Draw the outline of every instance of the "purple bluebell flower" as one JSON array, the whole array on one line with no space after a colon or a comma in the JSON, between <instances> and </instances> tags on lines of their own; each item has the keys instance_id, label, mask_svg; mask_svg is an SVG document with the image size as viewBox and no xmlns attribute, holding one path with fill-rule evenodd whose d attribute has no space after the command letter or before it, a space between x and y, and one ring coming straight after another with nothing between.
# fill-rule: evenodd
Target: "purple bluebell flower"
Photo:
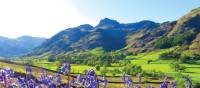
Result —
<instances>
[{"instance_id":1,"label":"purple bluebell flower","mask_svg":"<svg viewBox=\"0 0 200 88\"><path fill-rule=\"evenodd\" d=\"M48 85L48 76L46 71L44 70L41 71L40 79L41 83L47 85Z\"/></svg>"},{"instance_id":2,"label":"purple bluebell flower","mask_svg":"<svg viewBox=\"0 0 200 88\"><path fill-rule=\"evenodd\" d=\"M133 83L133 79L132 81L131 77L128 77L126 83L126 88L131 88L131 87Z\"/></svg>"},{"instance_id":3,"label":"purple bluebell flower","mask_svg":"<svg viewBox=\"0 0 200 88\"><path fill-rule=\"evenodd\" d=\"M168 88L167 78L168 79L166 76L163 82L160 86L160 88Z\"/></svg>"},{"instance_id":4,"label":"purple bluebell flower","mask_svg":"<svg viewBox=\"0 0 200 88\"><path fill-rule=\"evenodd\" d=\"M125 83L126 77L126 73L124 71L121 78Z\"/></svg>"},{"instance_id":5,"label":"purple bluebell flower","mask_svg":"<svg viewBox=\"0 0 200 88\"><path fill-rule=\"evenodd\" d=\"M1 77L5 77L6 75L6 71L2 69L0 71L0 75Z\"/></svg>"},{"instance_id":6,"label":"purple bluebell flower","mask_svg":"<svg viewBox=\"0 0 200 88\"><path fill-rule=\"evenodd\" d=\"M171 87L172 88L177 88L175 79L173 82L172 80Z\"/></svg>"},{"instance_id":7,"label":"purple bluebell flower","mask_svg":"<svg viewBox=\"0 0 200 88\"><path fill-rule=\"evenodd\" d=\"M51 76L48 76L48 80L47 78L48 82L49 88L54 88L53 76L49 75Z\"/></svg>"},{"instance_id":8,"label":"purple bluebell flower","mask_svg":"<svg viewBox=\"0 0 200 88\"><path fill-rule=\"evenodd\" d=\"M73 77L70 81L70 87L72 88L76 85L74 85L75 82Z\"/></svg>"},{"instance_id":9,"label":"purple bluebell flower","mask_svg":"<svg viewBox=\"0 0 200 88\"><path fill-rule=\"evenodd\" d=\"M56 73L56 85L58 86L62 84L62 82L61 75L58 73Z\"/></svg>"},{"instance_id":10,"label":"purple bluebell flower","mask_svg":"<svg viewBox=\"0 0 200 88\"><path fill-rule=\"evenodd\" d=\"M104 75L102 78L103 84L103 88L106 88L108 81Z\"/></svg>"},{"instance_id":11,"label":"purple bluebell flower","mask_svg":"<svg viewBox=\"0 0 200 88\"><path fill-rule=\"evenodd\" d=\"M152 85L150 85L149 88L156 88Z\"/></svg>"},{"instance_id":12,"label":"purple bluebell flower","mask_svg":"<svg viewBox=\"0 0 200 88\"><path fill-rule=\"evenodd\" d=\"M71 69L71 68L70 64L66 63L64 63L61 69L61 72L64 74L69 74Z\"/></svg>"},{"instance_id":13,"label":"purple bluebell flower","mask_svg":"<svg viewBox=\"0 0 200 88\"><path fill-rule=\"evenodd\" d=\"M26 66L26 71L28 74L32 74L32 69L29 65L27 68Z\"/></svg>"},{"instance_id":14,"label":"purple bluebell flower","mask_svg":"<svg viewBox=\"0 0 200 88\"><path fill-rule=\"evenodd\" d=\"M133 87L135 88L139 88L141 87L137 84Z\"/></svg>"},{"instance_id":15,"label":"purple bluebell flower","mask_svg":"<svg viewBox=\"0 0 200 88\"><path fill-rule=\"evenodd\" d=\"M27 87L30 88L34 88L34 84L32 80L28 80L27 83Z\"/></svg>"},{"instance_id":16,"label":"purple bluebell flower","mask_svg":"<svg viewBox=\"0 0 200 88\"><path fill-rule=\"evenodd\" d=\"M41 70L41 75L45 76L46 78L47 74L47 71L45 70Z\"/></svg>"},{"instance_id":17,"label":"purple bluebell flower","mask_svg":"<svg viewBox=\"0 0 200 88\"><path fill-rule=\"evenodd\" d=\"M6 79L7 83L7 87L10 87L8 88L12 87L12 83L11 82L12 78L9 76L7 76Z\"/></svg>"},{"instance_id":18,"label":"purple bluebell flower","mask_svg":"<svg viewBox=\"0 0 200 88\"><path fill-rule=\"evenodd\" d=\"M5 68L7 69L4 69L6 76L12 76L10 77L14 76L14 72L13 69L9 68Z\"/></svg>"},{"instance_id":19,"label":"purple bluebell flower","mask_svg":"<svg viewBox=\"0 0 200 88\"><path fill-rule=\"evenodd\" d=\"M22 88L26 88L26 83L25 78L21 77L18 78L19 87Z\"/></svg>"},{"instance_id":20,"label":"purple bluebell flower","mask_svg":"<svg viewBox=\"0 0 200 88\"><path fill-rule=\"evenodd\" d=\"M85 81L86 85L86 88L99 88L99 81L96 74L95 73L93 69L89 69L87 74L86 75Z\"/></svg>"},{"instance_id":21,"label":"purple bluebell flower","mask_svg":"<svg viewBox=\"0 0 200 88\"><path fill-rule=\"evenodd\" d=\"M39 84L37 79L35 78L33 79L29 79L32 81L34 88L38 86Z\"/></svg>"},{"instance_id":22,"label":"purple bluebell flower","mask_svg":"<svg viewBox=\"0 0 200 88\"><path fill-rule=\"evenodd\" d=\"M10 88L12 86L11 83L12 78L10 77L14 76L14 71L10 68L4 68L6 69L1 69L0 72L0 79L1 85L5 87L5 86Z\"/></svg>"},{"instance_id":23,"label":"purple bluebell flower","mask_svg":"<svg viewBox=\"0 0 200 88\"><path fill-rule=\"evenodd\" d=\"M100 83L98 79L96 74L95 74L93 79L93 83L92 84L93 88L98 88L99 87L99 83Z\"/></svg>"},{"instance_id":24,"label":"purple bluebell flower","mask_svg":"<svg viewBox=\"0 0 200 88\"><path fill-rule=\"evenodd\" d=\"M80 74L78 75L77 76L76 83L76 87L79 88L81 88L83 86L84 80Z\"/></svg>"},{"instance_id":25,"label":"purple bluebell flower","mask_svg":"<svg viewBox=\"0 0 200 88\"><path fill-rule=\"evenodd\" d=\"M189 83L188 84L186 88L192 88L192 82L189 77L188 75L186 78L185 76L185 80Z\"/></svg>"},{"instance_id":26,"label":"purple bluebell flower","mask_svg":"<svg viewBox=\"0 0 200 88\"><path fill-rule=\"evenodd\" d=\"M142 78L142 74L140 72L137 76L139 84L140 82L141 84Z\"/></svg>"},{"instance_id":27,"label":"purple bluebell flower","mask_svg":"<svg viewBox=\"0 0 200 88\"><path fill-rule=\"evenodd\" d=\"M1 86L5 86L5 80L0 80L1 84Z\"/></svg>"},{"instance_id":28,"label":"purple bluebell flower","mask_svg":"<svg viewBox=\"0 0 200 88\"><path fill-rule=\"evenodd\" d=\"M1 69L0 72L0 81L2 86L6 86L5 85L6 74L5 70Z\"/></svg>"}]
</instances>

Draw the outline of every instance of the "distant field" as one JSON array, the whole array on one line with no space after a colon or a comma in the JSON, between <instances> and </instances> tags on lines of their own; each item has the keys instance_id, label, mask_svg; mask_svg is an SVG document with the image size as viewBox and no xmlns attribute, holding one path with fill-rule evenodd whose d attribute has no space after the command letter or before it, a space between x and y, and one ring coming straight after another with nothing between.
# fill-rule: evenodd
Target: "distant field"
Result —
<instances>
[{"instance_id":1,"label":"distant field","mask_svg":"<svg viewBox=\"0 0 200 88\"><path fill-rule=\"evenodd\" d=\"M173 62L173 60L161 60L159 57L160 54L166 51L172 50L170 49L166 49L168 50L164 50L147 53L143 53L135 56L127 56L127 59L133 58L137 58L133 60L131 60L131 62L132 64L141 65L143 70L151 70L160 71L166 73L167 73L171 74L176 73L170 68L169 63ZM185 66L186 66L186 71L182 73L185 75L189 75L192 79L192 80L200 82L200 65L192 64L181 64ZM149 60L151 60L153 61L149 64L147 64L148 59Z\"/></svg>"}]
</instances>

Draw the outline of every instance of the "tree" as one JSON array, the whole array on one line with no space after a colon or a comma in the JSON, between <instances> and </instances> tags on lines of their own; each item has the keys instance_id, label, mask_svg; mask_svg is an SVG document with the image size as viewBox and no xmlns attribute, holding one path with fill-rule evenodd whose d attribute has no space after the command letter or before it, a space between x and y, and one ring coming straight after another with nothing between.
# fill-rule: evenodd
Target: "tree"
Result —
<instances>
[{"instance_id":1,"label":"tree","mask_svg":"<svg viewBox=\"0 0 200 88\"><path fill-rule=\"evenodd\" d=\"M151 60L149 60L148 59L147 64L149 64L153 61Z\"/></svg>"},{"instance_id":2,"label":"tree","mask_svg":"<svg viewBox=\"0 0 200 88\"><path fill-rule=\"evenodd\" d=\"M98 72L100 70L100 66L98 65L95 66L95 67Z\"/></svg>"},{"instance_id":3,"label":"tree","mask_svg":"<svg viewBox=\"0 0 200 88\"><path fill-rule=\"evenodd\" d=\"M182 72L185 71L186 67L183 65L178 64L180 63L175 62L174 63L170 63L170 67L173 69L175 69L173 70L177 72L180 71Z\"/></svg>"},{"instance_id":4,"label":"tree","mask_svg":"<svg viewBox=\"0 0 200 88\"><path fill-rule=\"evenodd\" d=\"M101 71L100 71L102 75L106 76L106 74L108 71L107 67L105 66L104 66Z\"/></svg>"},{"instance_id":5,"label":"tree","mask_svg":"<svg viewBox=\"0 0 200 88\"><path fill-rule=\"evenodd\" d=\"M177 72L179 67L179 63L173 62L175 63L170 63L170 67L175 71Z\"/></svg>"},{"instance_id":6,"label":"tree","mask_svg":"<svg viewBox=\"0 0 200 88\"><path fill-rule=\"evenodd\" d=\"M137 74L142 72L142 67L140 66L135 66L135 73Z\"/></svg>"},{"instance_id":7,"label":"tree","mask_svg":"<svg viewBox=\"0 0 200 88\"><path fill-rule=\"evenodd\" d=\"M113 77L116 76L116 72L113 70L111 70L112 75Z\"/></svg>"},{"instance_id":8,"label":"tree","mask_svg":"<svg viewBox=\"0 0 200 88\"><path fill-rule=\"evenodd\" d=\"M54 62L56 59L55 55L50 55L48 58L49 63L50 62Z\"/></svg>"}]
</instances>

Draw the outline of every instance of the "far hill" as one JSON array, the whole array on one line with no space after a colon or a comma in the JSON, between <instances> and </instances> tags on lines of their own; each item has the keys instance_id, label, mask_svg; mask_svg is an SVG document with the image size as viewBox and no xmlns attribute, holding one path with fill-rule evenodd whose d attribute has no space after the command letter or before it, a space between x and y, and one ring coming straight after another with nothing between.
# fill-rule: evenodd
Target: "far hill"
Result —
<instances>
[{"instance_id":1,"label":"far hill","mask_svg":"<svg viewBox=\"0 0 200 88\"><path fill-rule=\"evenodd\" d=\"M36 55L41 54L46 52L59 53L74 52L81 51L85 51L93 49L99 47L103 47L104 50L109 51L114 51L126 47L128 35L138 33L141 31L147 31L160 26L158 25L160 24L151 21L147 21L147 20L135 23L130 23L126 24L120 23L115 20L107 18L103 19L102 19L97 26L93 27L92 26L87 24L78 26L79 27L69 28L64 30L58 33L49 39L40 46L35 49L30 55Z\"/></svg>"},{"instance_id":2,"label":"far hill","mask_svg":"<svg viewBox=\"0 0 200 88\"><path fill-rule=\"evenodd\" d=\"M46 40L45 38L34 37L28 36L24 36L14 39L4 37L0 37L0 57L9 57L18 56L26 54L36 47L38 46Z\"/></svg>"},{"instance_id":3,"label":"far hill","mask_svg":"<svg viewBox=\"0 0 200 88\"><path fill-rule=\"evenodd\" d=\"M92 26L88 24L80 25L81 26L66 29L58 33L46 41L40 46L33 50L29 55L40 55L44 53L50 52L54 54L64 54L70 52L74 53L82 51L86 51L101 47L107 52L111 51L122 50L129 52L140 52L153 51L157 49L164 49L176 46L184 46L186 50L194 50L192 51L200 50L199 40L200 27L199 22L200 24L200 8L196 8L190 12L179 19L175 21L168 22L158 23L148 20L144 20L139 22L131 23L121 23L115 20L107 18L100 20L99 24L93 27Z\"/></svg>"}]
</instances>

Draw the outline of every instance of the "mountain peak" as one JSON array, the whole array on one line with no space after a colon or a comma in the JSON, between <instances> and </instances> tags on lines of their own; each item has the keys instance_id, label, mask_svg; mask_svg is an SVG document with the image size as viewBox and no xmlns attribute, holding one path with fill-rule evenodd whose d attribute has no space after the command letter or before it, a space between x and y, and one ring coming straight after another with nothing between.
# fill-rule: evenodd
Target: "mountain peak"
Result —
<instances>
[{"instance_id":1,"label":"mountain peak","mask_svg":"<svg viewBox=\"0 0 200 88\"><path fill-rule=\"evenodd\" d=\"M124 24L125 27L139 29L147 29L154 28L160 25L158 24L160 23L156 23L152 21L148 20L142 20L144 21L140 21L135 23Z\"/></svg>"},{"instance_id":2,"label":"mountain peak","mask_svg":"<svg viewBox=\"0 0 200 88\"><path fill-rule=\"evenodd\" d=\"M176 24L173 29L168 35L171 36L169 35L173 35L181 33L188 31L193 31L200 32L200 25L198 24L200 21L200 7L197 8L192 10L187 14L183 16L179 19L178 19Z\"/></svg>"},{"instance_id":3,"label":"mountain peak","mask_svg":"<svg viewBox=\"0 0 200 88\"><path fill-rule=\"evenodd\" d=\"M92 26L88 24L84 24L77 27L80 29L89 30L93 29L93 26Z\"/></svg>"},{"instance_id":4,"label":"mountain peak","mask_svg":"<svg viewBox=\"0 0 200 88\"><path fill-rule=\"evenodd\" d=\"M121 24L117 21L112 19L107 18L103 18L105 19L100 20L99 25L98 23L97 27L101 27L103 26L106 27L104 26L109 27L117 27Z\"/></svg>"}]
</instances>

